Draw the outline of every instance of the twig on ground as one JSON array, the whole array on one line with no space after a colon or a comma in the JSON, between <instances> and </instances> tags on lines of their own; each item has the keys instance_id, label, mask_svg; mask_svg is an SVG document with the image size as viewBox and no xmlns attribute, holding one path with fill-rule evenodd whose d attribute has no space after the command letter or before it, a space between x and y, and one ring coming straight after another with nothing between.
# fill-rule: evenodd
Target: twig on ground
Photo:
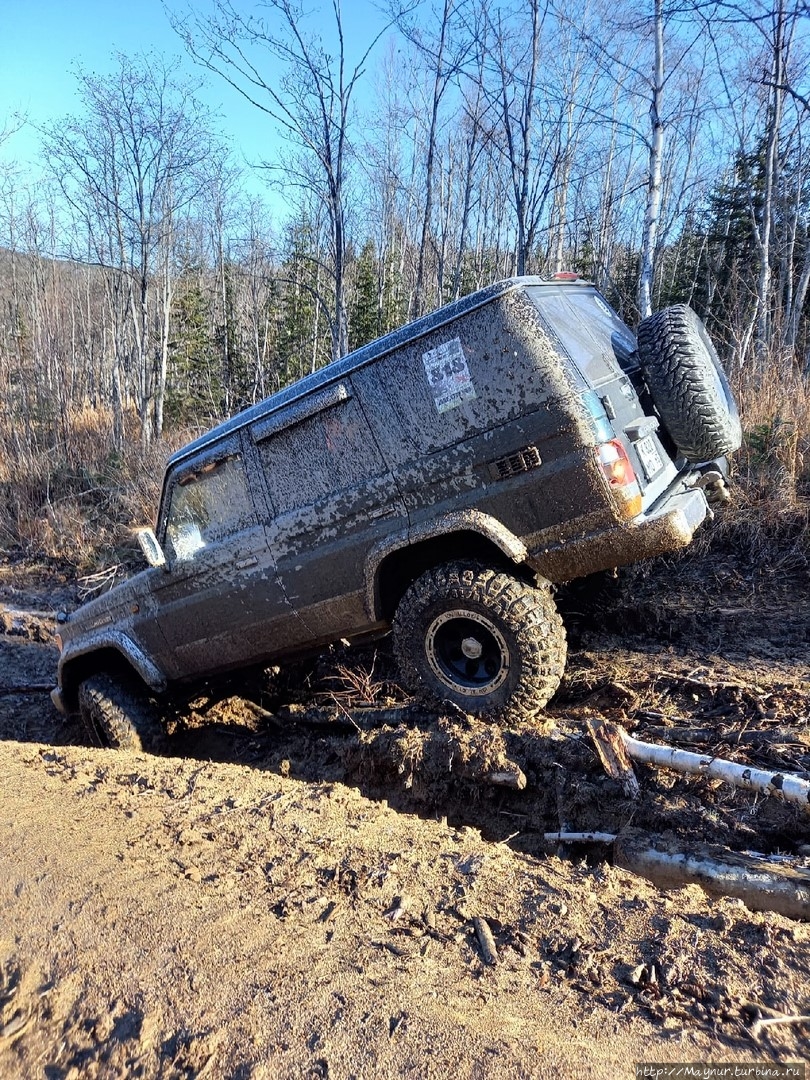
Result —
<instances>
[{"instance_id":1,"label":"twig on ground","mask_svg":"<svg viewBox=\"0 0 810 1080\"><path fill-rule=\"evenodd\" d=\"M758 1038L764 1029L772 1026L781 1025L804 1024L810 1024L810 1015L785 1015L783 1016L759 1017L752 1022L749 1030L754 1038Z\"/></svg>"}]
</instances>

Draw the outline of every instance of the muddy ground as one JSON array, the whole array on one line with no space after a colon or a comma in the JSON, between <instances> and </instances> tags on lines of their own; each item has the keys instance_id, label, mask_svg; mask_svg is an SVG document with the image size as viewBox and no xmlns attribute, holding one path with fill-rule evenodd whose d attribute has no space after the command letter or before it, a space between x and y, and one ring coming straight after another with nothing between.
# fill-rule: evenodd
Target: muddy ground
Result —
<instances>
[{"instance_id":1,"label":"muddy ground","mask_svg":"<svg viewBox=\"0 0 810 1080\"><path fill-rule=\"evenodd\" d=\"M431 717L410 707L395 684L387 652L334 652L315 665L269 676L257 697L198 698L190 711L172 716L165 754L154 757L91 748L77 723L61 720L46 696L56 666L49 613L76 600L75 586L53 570L4 564L0 581L0 1077L425 1077L632 1076L634 1062L789 1062L810 1057L810 1024L768 1022L810 1013L810 925L707 895L696 886L666 892L612 865L606 845L555 846L544 834L555 829L618 831L627 826L688 846L707 840L734 851L789 855L810 866L810 819L798 809L713 782L637 767L642 796L634 801L605 776L586 731L587 719L608 718L643 736L807 776L810 769L810 577L795 557L767 567L718 554L659 563L624 574L592 612L578 595L567 598L570 653L567 676L542 728L501 730L457 716Z\"/></svg>"}]
</instances>

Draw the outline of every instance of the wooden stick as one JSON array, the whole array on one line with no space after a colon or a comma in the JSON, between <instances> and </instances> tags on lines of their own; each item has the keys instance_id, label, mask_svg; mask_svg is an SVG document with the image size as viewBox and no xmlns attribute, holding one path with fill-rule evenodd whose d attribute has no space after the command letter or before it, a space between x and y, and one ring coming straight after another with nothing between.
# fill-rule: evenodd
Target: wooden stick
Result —
<instances>
[{"instance_id":1,"label":"wooden stick","mask_svg":"<svg viewBox=\"0 0 810 1080\"><path fill-rule=\"evenodd\" d=\"M785 1016L760 1017L753 1021L750 1027L751 1034L756 1038L760 1035L763 1029L771 1026L785 1024L810 1024L810 1015L783 1015Z\"/></svg>"},{"instance_id":2,"label":"wooden stick","mask_svg":"<svg viewBox=\"0 0 810 1080\"><path fill-rule=\"evenodd\" d=\"M618 834L594 831L588 832L572 832L558 831L556 832L549 832L544 834L544 840L563 843L604 843L609 844L615 842Z\"/></svg>"},{"instance_id":3,"label":"wooden stick","mask_svg":"<svg viewBox=\"0 0 810 1080\"><path fill-rule=\"evenodd\" d=\"M495 941L488 923L483 917L475 916L472 921L478 940L485 963L491 966L497 965L499 960Z\"/></svg>"}]
</instances>

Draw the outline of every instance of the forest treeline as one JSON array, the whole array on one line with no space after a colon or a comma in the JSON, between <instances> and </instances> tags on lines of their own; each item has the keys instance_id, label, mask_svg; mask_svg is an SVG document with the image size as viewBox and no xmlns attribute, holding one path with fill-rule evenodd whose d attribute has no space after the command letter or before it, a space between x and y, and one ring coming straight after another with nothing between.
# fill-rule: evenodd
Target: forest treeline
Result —
<instances>
[{"instance_id":1,"label":"forest treeline","mask_svg":"<svg viewBox=\"0 0 810 1080\"><path fill-rule=\"evenodd\" d=\"M706 321L743 403L749 465L766 462L784 490L805 483L810 365L810 192L808 8L804 0L732 2L593 0L575 9L556 0L439 0L392 8L376 36L347 35L338 3L307 13L292 0L268 0L257 8L216 0L206 17L187 9L172 16L179 40L210 78L221 78L256 105L256 124L281 135L280 151L259 164L274 196L263 200L179 64L155 55L118 55L109 74L76 73L82 111L54 119L42 132L42 177L34 181L13 161L14 119L7 120L0 173L0 329L0 543L64 553L60 532L104 516L146 516L165 448L418 315L504 276L572 270L595 282L630 324L668 303L688 301Z\"/></svg>"}]
</instances>

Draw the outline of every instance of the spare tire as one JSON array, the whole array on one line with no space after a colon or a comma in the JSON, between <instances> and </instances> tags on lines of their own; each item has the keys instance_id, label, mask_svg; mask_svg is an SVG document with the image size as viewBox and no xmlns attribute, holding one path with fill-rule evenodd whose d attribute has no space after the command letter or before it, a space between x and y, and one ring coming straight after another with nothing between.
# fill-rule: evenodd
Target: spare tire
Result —
<instances>
[{"instance_id":1,"label":"spare tire","mask_svg":"<svg viewBox=\"0 0 810 1080\"><path fill-rule=\"evenodd\" d=\"M725 374L709 335L699 317L687 304L670 306L642 321L637 332L639 357L643 374L662 420L679 451L690 461L697 464L721 457L738 449L742 441L739 414Z\"/></svg>"}]
</instances>

